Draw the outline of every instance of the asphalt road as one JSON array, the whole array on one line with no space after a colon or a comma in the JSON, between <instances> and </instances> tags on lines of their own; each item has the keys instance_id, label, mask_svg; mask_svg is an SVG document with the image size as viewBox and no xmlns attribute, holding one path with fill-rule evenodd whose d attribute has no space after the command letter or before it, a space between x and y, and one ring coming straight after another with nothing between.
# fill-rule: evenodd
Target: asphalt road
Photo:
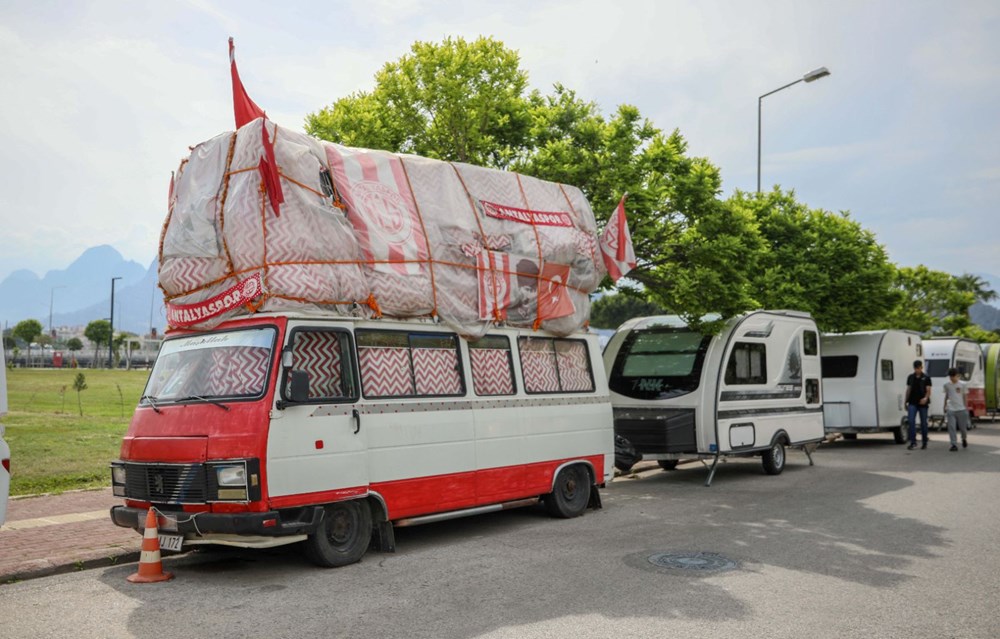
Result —
<instances>
[{"instance_id":1,"label":"asphalt road","mask_svg":"<svg viewBox=\"0 0 1000 639\"><path fill-rule=\"evenodd\" d=\"M177 578L161 584L137 585L125 581L135 564L49 577L0 587L0 636L147 637L575 637L679 637L994 638L1000 636L1000 423L972 430L969 449L949 453L945 434L935 433L929 451L909 451L882 435L824 445L814 454L816 466L808 467L804 454L792 451L784 474L765 477L757 460L733 460L721 466L712 488L703 487L705 470L693 463L672 472L649 470L614 482L604 493L604 509L573 520L552 520L538 510L513 511L397 531L397 554L370 553L360 564L333 570L313 568L291 548L262 552L227 550L192 553L164 561ZM702 553L701 560L731 569L720 572L661 567L649 561L666 553Z\"/></svg>"}]
</instances>

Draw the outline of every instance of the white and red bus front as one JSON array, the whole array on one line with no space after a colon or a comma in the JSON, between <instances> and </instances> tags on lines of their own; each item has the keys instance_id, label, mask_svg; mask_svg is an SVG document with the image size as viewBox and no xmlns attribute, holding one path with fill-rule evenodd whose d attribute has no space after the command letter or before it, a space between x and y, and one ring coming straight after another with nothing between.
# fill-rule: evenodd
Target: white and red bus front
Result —
<instances>
[{"instance_id":1,"label":"white and red bus front","mask_svg":"<svg viewBox=\"0 0 1000 639\"><path fill-rule=\"evenodd\" d=\"M223 329L200 333L178 331L165 340L123 442L119 460L111 465L114 495L125 498L125 505L112 508L111 517L116 525L140 529L151 506L158 511L160 532L195 533L199 536L240 535L242 545L274 545L280 537L301 535L316 527L315 512L303 512L301 521L269 508L265 472L268 429L279 367L280 351L286 320L280 316L261 320L250 319L228 322Z\"/></svg>"}]
</instances>

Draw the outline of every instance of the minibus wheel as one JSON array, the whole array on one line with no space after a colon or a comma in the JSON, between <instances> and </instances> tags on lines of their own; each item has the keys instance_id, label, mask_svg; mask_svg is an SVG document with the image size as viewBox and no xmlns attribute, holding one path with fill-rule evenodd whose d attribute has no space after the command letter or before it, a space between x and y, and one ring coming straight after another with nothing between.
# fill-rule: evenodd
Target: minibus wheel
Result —
<instances>
[{"instance_id":1,"label":"minibus wheel","mask_svg":"<svg viewBox=\"0 0 1000 639\"><path fill-rule=\"evenodd\" d=\"M778 475L783 471L785 464L785 449L784 445L781 441L777 441L766 451L762 455L762 462L765 472L770 475Z\"/></svg>"},{"instance_id":2,"label":"minibus wheel","mask_svg":"<svg viewBox=\"0 0 1000 639\"><path fill-rule=\"evenodd\" d=\"M372 520L370 508L364 500L352 500L326 505L323 519L316 531L308 537L304 544L306 557L315 564L324 567L336 567L351 564L360 560L368 548L372 534Z\"/></svg>"},{"instance_id":3,"label":"minibus wheel","mask_svg":"<svg viewBox=\"0 0 1000 639\"><path fill-rule=\"evenodd\" d=\"M556 477L553 491L544 498L545 506L551 516L562 518L571 518L581 515L586 508L590 497L591 485L589 472L581 465L577 464L562 468Z\"/></svg>"},{"instance_id":4,"label":"minibus wheel","mask_svg":"<svg viewBox=\"0 0 1000 639\"><path fill-rule=\"evenodd\" d=\"M678 464L678 460L658 460L658 464L660 468L666 471L674 470Z\"/></svg>"}]
</instances>

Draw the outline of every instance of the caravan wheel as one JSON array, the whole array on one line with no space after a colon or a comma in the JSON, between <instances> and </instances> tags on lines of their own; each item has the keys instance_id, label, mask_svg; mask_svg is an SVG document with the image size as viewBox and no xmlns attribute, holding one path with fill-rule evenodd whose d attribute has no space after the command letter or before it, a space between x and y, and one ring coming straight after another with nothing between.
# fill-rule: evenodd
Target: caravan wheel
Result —
<instances>
[{"instance_id":1,"label":"caravan wheel","mask_svg":"<svg viewBox=\"0 0 1000 639\"><path fill-rule=\"evenodd\" d=\"M353 500L331 504L326 506L323 520L316 531L304 542L305 553L309 560L322 567L336 567L358 562L366 552L372 536L372 519L370 507L364 500Z\"/></svg>"},{"instance_id":2,"label":"caravan wheel","mask_svg":"<svg viewBox=\"0 0 1000 639\"><path fill-rule=\"evenodd\" d=\"M783 443L779 441L774 443L771 448L764 452L762 456L762 462L765 472L770 475L778 475L783 471L785 463L785 448Z\"/></svg>"},{"instance_id":3,"label":"caravan wheel","mask_svg":"<svg viewBox=\"0 0 1000 639\"><path fill-rule=\"evenodd\" d=\"M675 469L678 464L678 460L658 460L658 464L660 468L666 471L670 471Z\"/></svg>"},{"instance_id":4,"label":"caravan wheel","mask_svg":"<svg viewBox=\"0 0 1000 639\"><path fill-rule=\"evenodd\" d=\"M908 436L908 425L903 425L893 430L894 443L898 444L902 444L906 443Z\"/></svg>"}]
</instances>

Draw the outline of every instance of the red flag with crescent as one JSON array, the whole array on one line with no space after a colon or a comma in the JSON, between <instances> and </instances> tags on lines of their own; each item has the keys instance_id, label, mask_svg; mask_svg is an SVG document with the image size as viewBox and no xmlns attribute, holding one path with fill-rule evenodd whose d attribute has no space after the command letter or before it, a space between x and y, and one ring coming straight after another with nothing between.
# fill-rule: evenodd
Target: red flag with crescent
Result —
<instances>
[{"instance_id":1,"label":"red flag with crescent","mask_svg":"<svg viewBox=\"0 0 1000 639\"><path fill-rule=\"evenodd\" d=\"M624 204L626 197L623 195L615 211L610 217L600 238L600 246L603 259L609 275L615 282L636 267L637 263L625 213Z\"/></svg>"},{"instance_id":2,"label":"red flag with crescent","mask_svg":"<svg viewBox=\"0 0 1000 639\"><path fill-rule=\"evenodd\" d=\"M237 68L234 55L234 42L232 37L229 37L229 53L231 68L233 100L234 108L235 122L237 129L258 118L266 118L266 114L248 95L241 81Z\"/></svg>"}]
</instances>

